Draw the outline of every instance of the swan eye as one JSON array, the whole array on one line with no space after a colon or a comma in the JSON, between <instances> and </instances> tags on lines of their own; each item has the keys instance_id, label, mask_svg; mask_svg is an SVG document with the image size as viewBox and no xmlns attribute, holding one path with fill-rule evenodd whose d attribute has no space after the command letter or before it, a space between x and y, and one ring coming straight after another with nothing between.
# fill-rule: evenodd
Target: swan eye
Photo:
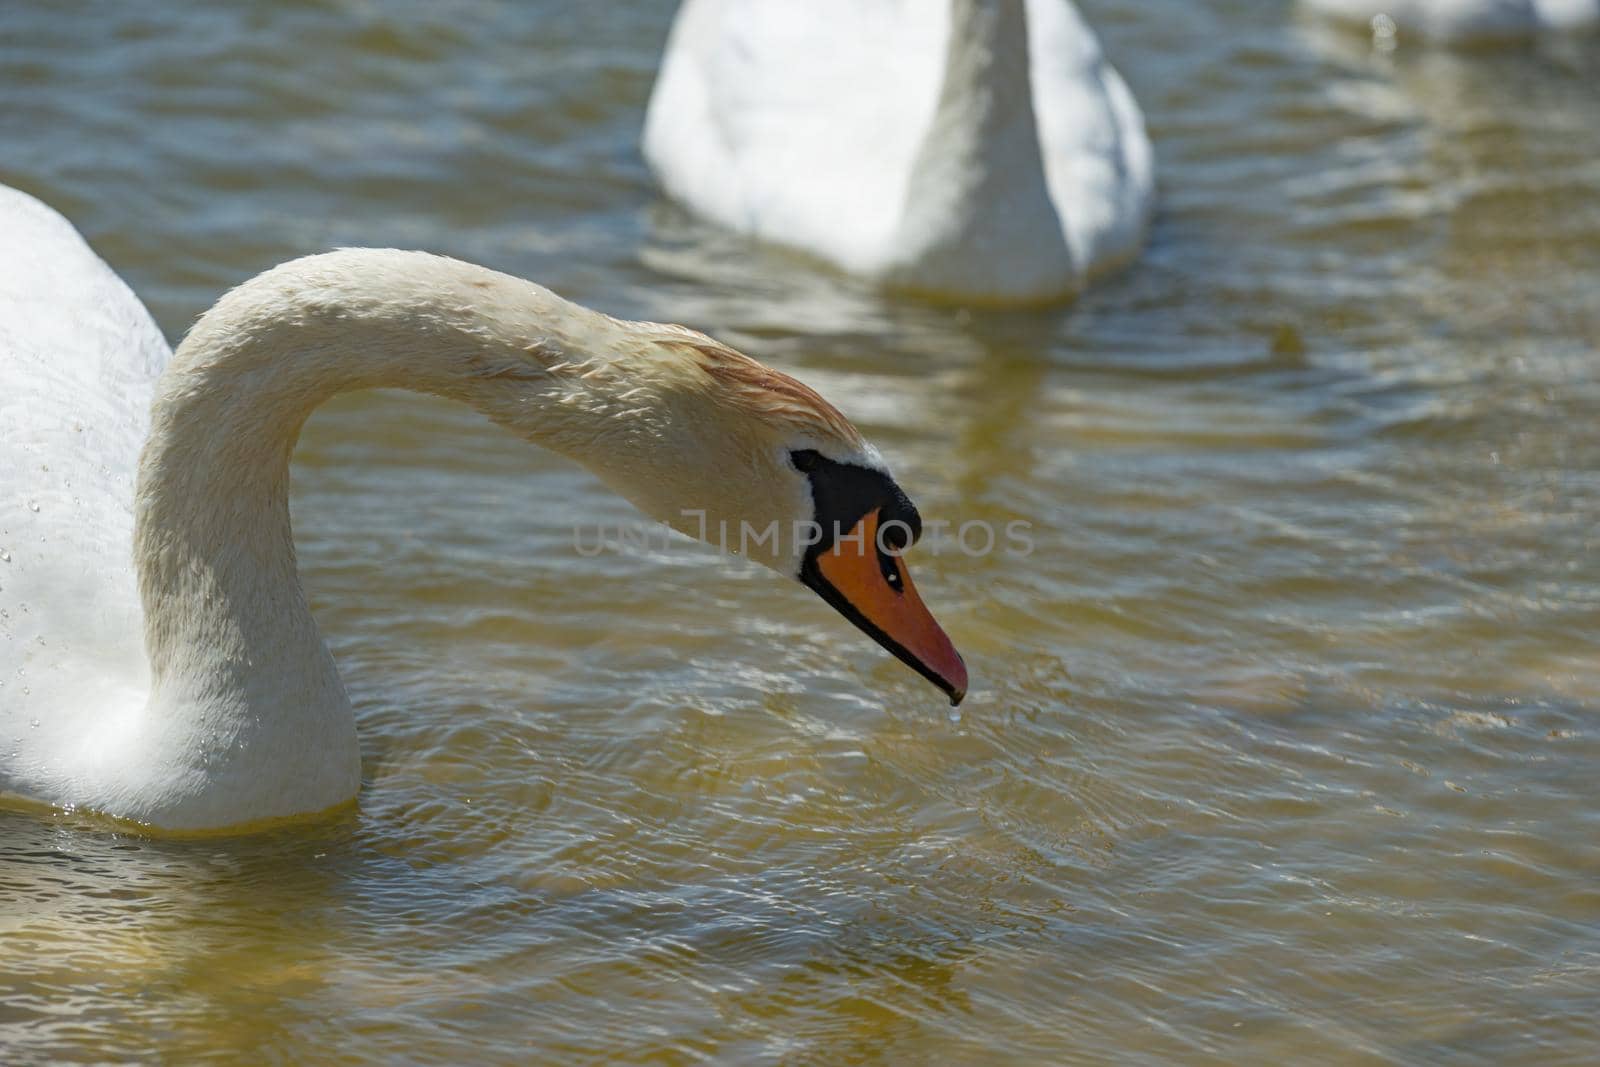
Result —
<instances>
[{"instance_id":1,"label":"swan eye","mask_svg":"<svg viewBox=\"0 0 1600 1067\"><path fill-rule=\"evenodd\" d=\"M792 451L790 455L791 463L797 470L807 473L813 472L818 468L821 458L819 453L814 450L805 449Z\"/></svg>"},{"instance_id":2,"label":"swan eye","mask_svg":"<svg viewBox=\"0 0 1600 1067\"><path fill-rule=\"evenodd\" d=\"M922 527L920 514L907 498L896 489L897 498L883 507L881 514L883 523L880 536L885 547L898 554L921 539Z\"/></svg>"},{"instance_id":3,"label":"swan eye","mask_svg":"<svg viewBox=\"0 0 1600 1067\"><path fill-rule=\"evenodd\" d=\"M910 526L902 519L888 519L880 529L880 538L883 547L893 554L899 554L907 547L910 534Z\"/></svg>"}]
</instances>

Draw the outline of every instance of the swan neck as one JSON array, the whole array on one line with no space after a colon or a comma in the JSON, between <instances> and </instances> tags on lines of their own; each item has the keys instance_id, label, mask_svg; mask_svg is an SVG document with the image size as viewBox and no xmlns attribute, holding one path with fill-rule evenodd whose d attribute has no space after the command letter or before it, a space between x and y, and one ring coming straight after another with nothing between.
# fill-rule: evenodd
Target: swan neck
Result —
<instances>
[{"instance_id":1,"label":"swan neck","mask_svg":"<svg viewBox=\"0 0 1600 1067\"><path fill-rule=\"evenodd\" d=\"M938 114L947 119L960 117L962 126L989 128L1024 107L1031 111L1029 85L1028 32L1025 0L950 0L949 33Z\"/></svg>"},{"instance_id":2,"label":"swan neck","mask_svg":"<svg viewBox=\"0 0 1600 1067\"><path fill-rule=\"evenodd\" d=\"M1030 81L1027 5L1024 0L950 0L949 30L940 93L933 120L922 149L923 165L940 159L946 172L989 173L1022 166L1040 166Z\"/></svg>"},{"instance_id":3,"label":"swan neck","mask_svg":"<svg viewBox=\"0 0 1600 1067\"><path fill-rule=\"evenodd\" d=\"M1042 294L1059 290L1074 274L1061 223L1048 191L1032 96L1026 0L950 0L949 36L939 100L908 180L896 244L900 264L890 277L916 288L980 294L995 281L983 274L995 264L1016 275L1004 288L1014 292L1035 288Z\"/></svg>"},{"instance_id":4,"label":"swan neck","mask_svg":"<svg viewBox=\"0 0 1600 1067\"><path fill-rule=\"evenodd\" d=\"M158 382L150 436L141 457L136 495L134 550L156 697L174 687L176 703L215 700L219 686L244 704L343 703L336 673L310 614L297 574L289 510L289 462L302 426L315 407L336 394L362 388L401 387L463 401L496 418L562 430L559 399L574 392L574 379L550 369L618 325L529 283L478 267L420 253L350 250L284 264L225 295L192 329Z\"/></svg>"},{"instance_id":5,"label":"swan neck","mask_svg":"<svg viewBox=\"0 0 1600 1067\"><path fill-rule=\"evenodd\" d=\"M211 826L328 808L356 794L361 763L354 716L334 662L313 619L297 573L289 504L289 462L304 421L321 402L348 390L396 386L465 402L526 439L579 458L603 477L623 470L649 486L662 481L661 442L639 410L657 402L638 381L651 375L648 330L583 309L521 279L424 253L352 249L295 261L261 275L227 294L195 324L159 379L137 477L133 546L151 675L148 705L130 730L121 776L132 784L107 800L108 809L167 826Z\"/></svg>"}]
</instances>

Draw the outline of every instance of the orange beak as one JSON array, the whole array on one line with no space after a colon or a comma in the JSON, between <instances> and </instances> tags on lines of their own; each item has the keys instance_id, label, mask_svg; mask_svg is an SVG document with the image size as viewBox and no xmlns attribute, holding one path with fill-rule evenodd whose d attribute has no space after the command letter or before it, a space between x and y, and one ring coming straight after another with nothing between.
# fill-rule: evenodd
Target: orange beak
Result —
<instances>
[{"instance_id":1,"label":"orange beak","mask_svg":"<svg viewBox=\"0 0 1600 1067\"><path fill-rule=\"evenodd\" d=\"M802 573L802 580L876 641L947 694L953 705L959 705L966 693L969 681L964 663L952 643L918 596L902 557L885 551L879 543L879 511L867 513L851 532L811 559L814 568Z\"/></svg>"}]
</instances>

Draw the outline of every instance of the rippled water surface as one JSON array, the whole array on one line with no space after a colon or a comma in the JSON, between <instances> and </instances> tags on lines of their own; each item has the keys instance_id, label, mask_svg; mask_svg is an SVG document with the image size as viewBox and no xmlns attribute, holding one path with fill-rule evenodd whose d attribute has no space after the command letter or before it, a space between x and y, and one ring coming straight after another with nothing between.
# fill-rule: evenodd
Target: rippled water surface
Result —
<instances>
[{"instance_id":1,"label":"rippled water surface","mask_svg":"<svg viewBox=\"0 0 1600 1067\"><path fill-rule=\"evenodd\" d=\"M298 829L237 839L151 840L48 812L0 812L0 1061L187 1059L202 1053L302 1062L742 1061L1587 1063L1600 1047L1600 474L1600 45L1591 39L1481 52L1385 51L1259 0L1087 0L1083 5L1144 106L1161 164L1161 210L1144 260L1067 308L1003 314L899 301L699 225L655 196L635 143L672 4L307 1L248 5L10 0L0 10L0 177L61 207L145 299L173 338L224 288L284 258L347 243L427 247L523 274L603 310L703 327L818 386L878 441L927 516L1032 523L1031 557L918 554L920 586L967 655L975 691L954 720L935 693L799 587L685 545L589 559L573 550L573 527L631 519L589 476L446 405L397 393L350 396L316 415L297 454L295 508L304 577L358 707L367 779L357 810Z\"/></svg>"}]
</instances>

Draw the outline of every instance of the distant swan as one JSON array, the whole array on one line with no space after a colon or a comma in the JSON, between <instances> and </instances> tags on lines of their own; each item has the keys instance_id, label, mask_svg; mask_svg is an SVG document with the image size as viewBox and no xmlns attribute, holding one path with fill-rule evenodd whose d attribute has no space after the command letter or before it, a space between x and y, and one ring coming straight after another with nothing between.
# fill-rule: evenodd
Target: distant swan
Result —
<instances>
[{"instance_id":1,"label":"distant swan","mask_svg":"<svg viewBox=\"0 0 1600 1067\"><path fill-rule=\"evenodd\" d=\"M609 319L517 278L422 252L350 249L288 262L225 294L172 354L142 304L61 216L29 196L0 187L0 471L0 792L174 829L216 828L327 809L356 795L360 774L353 712L297 578L288 504L289 459L306 416L332 394L370 387L403 387L464 401L519 436L575 458L651 516L691 533L723 523L775 536L750 544L759 561L808 585L870 635L959 702L968 684L960 657L919 599L896 549L917 536L921 520L876 453L838 411L805 386L689 329Z\"/></svg>"},{"instance_id":2,"label":"distant swan","mask_svg":"<svg viewBox=\"0 0 1600 1067\"><path fill-rule=\"evenodd\" d=\"M979 300L1030 301L1070 295L1090 276L1133 258L1141 244L1152 201L1153 157L1139 107L1069 0L685 0L674 24L646 117L643 154L668 194L713 221L764 240L795 247L890 286Z\"/></svg>"},{"instance_id":3,"label":"distant swan","mask_svg":"<svg viewBox=\"0 0 1600 1067\"><path fill-rule=\"evenodd\" d=\"M1532 35L1540 32L1568 30L1600 23L1600 0L1303 0L1311 10L1338 20L1366 24L1386 15L1398 31L1449 41L1463 41Z\"/></svg>"}]
</instances>

